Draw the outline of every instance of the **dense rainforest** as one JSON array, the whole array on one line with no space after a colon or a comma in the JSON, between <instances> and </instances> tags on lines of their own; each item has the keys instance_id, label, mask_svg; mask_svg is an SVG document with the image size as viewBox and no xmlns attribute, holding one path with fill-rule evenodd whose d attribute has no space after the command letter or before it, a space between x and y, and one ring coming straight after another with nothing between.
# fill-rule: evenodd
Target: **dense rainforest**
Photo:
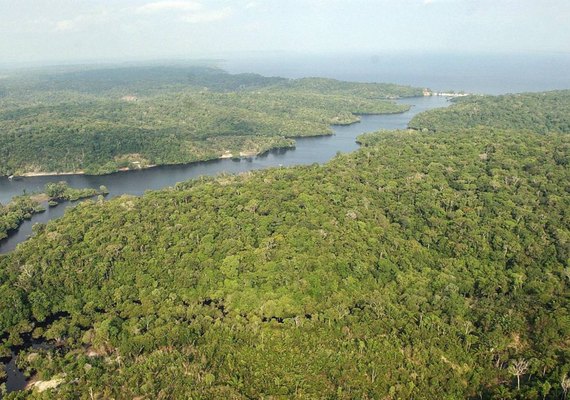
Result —
<instances>
[{"instance_id":1,"label":"dense rainforest","mask_svg":"<svg viewBox=\"0 0 570 400\"><path fill-rule=\"evenodd\" d=\"M41 349L22 348L18 364L34 378L36 389L6 395L8 399L196 398L487 399L563 399L570 388L570 264L570 138L560 126L542 134L525 129L478 126L437 132L389 131L363 135L359 152L338 156L325 165L273 169L236 176L226 175L189 181L168 190L150 192L141 197L122 196L107 202L85 202L68 211L62 219L36 227L36 235L0 260L0 331L6 351L30 337L51 342L55 347ZM433 111L417 120L436 120L442 111Z\"/></svg>"},{"instance_id":2,"label":"dense rainforest","mask_svg":"<svg viewBox=\"0 0 570 400\"><path fill-rule=\"evenodd\" d=\"M31 196L23 195L14 197L10 203L6 205L0 204L0 240L5 239L8 235L9 232L18 228L24 220L31 218L33 214L44 211L46 209L34 198Z\"/></svg>"},{"instance_id":3,"label":"dense rainforest","mask_svg":"<svg viewBox=\"0 0 570 400\"><path fill-rule=\"evenodd\" d=\"M422 95L422 89L390 84L366 83L352 83L320 78L295 79L269 78L254 74L229 74L216 68L195 66L189 67L132 67L54 71L29 71L27 75L5 76L0 81L0 175L46 172L84 172L90 174L108 173L127 168L141 168L153 165L183 163L218 158L222 156L235 157L255 155L274 148L295 146L292 137L332 134L330 124L349 124L359 121L358 114L396 113L406 111L410 107L397 104L387 99Z\"/></svg>"},{"instance_id":4,"label":"dense rainforest","mask_svg":"<svg viewBox=\"0 0 570 400\"><path fill-rule=\"evenodd\" d=\"M409 124L409 128L422 129L434 132L470 127L485 126L507 129L526 129L539 133L553 132L562 133L570 133L570 90L550 91L552 92L512 94L497 96L472 96L453 98L454 104L450 107L416 115Z\"/></svg>"}]
</instances>

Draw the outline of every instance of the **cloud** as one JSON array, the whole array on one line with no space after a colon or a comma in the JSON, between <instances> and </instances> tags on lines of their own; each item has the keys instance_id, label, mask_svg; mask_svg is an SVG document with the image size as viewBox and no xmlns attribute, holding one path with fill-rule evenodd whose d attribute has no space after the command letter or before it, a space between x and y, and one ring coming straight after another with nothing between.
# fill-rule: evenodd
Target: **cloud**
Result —
<instances>
[{"instance_id":1,"label":"cloud","mask_svg":"<svg viewBox=\"0 0 570 400\"><path fill-rule=\"evenodd\" d=\"M222 20L228 18L232 13L231 7L226 7L218 9L207 9L200 1L159 1L148 3L136 9L137 13L151 14L168 12L173 13L174 11L181 21L194 24L210 22Z\"/></svg>"},{"instance_id":2,"label":"cloud","mask_svg":"<svg viewBox=\"0 0 570 400\"><path fill-rule=\"evenodd\" d=\"M225 19L231 16L232 10L229 6L218 10L202 11L188 14L181 17L181 20L191 23L201 23L217 21Z\"/></svg>"},{"instance_id":3,"label":"cloud","mask_svg":"<svg viewBox=\"0 0 570 400\"><path fill-rule=\"evenodd\" d=\"M59 32L78 31L86 28L96 24L104 23L109 21L110 15L108 12L99 12L97 13L82 14L73 18L56 21L53 24L53 29L55 32Z\"/></svg>"},{"instance_id":4,"label":"cloud","mask_svg":"<svg viewBox=\"0 0 570 400\"><path fill-rule=\"evenodd\" d=\"M457 3L460 1L454 0L423 0L422 3L427 6L430 5L434 4L447 3Z\"/></svg>"},{"instance_id":5,"label":"cloud","mask_svg":"<svg viewBox=\"0 0 570 400\"><path fill-rule=\"evenodd\" d=\"M246 3L245 6L246 9L251 9L259 7L261 5L259 1L250 1Z\"/></svg>"},{"instance_id":6,"label":"cloud","mask_svg":"<svg viewBox=\"0 0 570 400\"><path fill-rule=\"evenodd\" d=\"M191 1L158 1L156 2L148 3L138 8L137 7L137 11L143 13L153 13L167 11L195 11L202 10L203 8L202 4L197 2Z\"/></svg>"},{"instance_id":7,"label":"cloud","mask_svg":"<svg viewBox=\"0 0 570 400\"><path fill-rule=\"evenodd\" d=\"M73 20L70 19L66 20L56 21L54 30L57 31L70 31L75 29L76 28L76 24Z\"/></svg>"}]
</instances>

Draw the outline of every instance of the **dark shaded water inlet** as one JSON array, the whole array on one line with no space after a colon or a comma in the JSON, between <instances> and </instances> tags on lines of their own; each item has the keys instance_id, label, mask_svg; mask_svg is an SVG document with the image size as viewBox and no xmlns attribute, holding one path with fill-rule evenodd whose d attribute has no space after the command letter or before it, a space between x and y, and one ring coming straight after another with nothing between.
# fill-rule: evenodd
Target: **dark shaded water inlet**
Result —
<instances>
[{"instance_id":1,"label":"dark shaded water inlet","mask_svg":"<svg viewBox=\"0 0 570 400\"><path fill-rule=\"evenodd\" d=\"M27 383L27 379L25 375L18 368L16 364L16 356L12 352L12 356L9 361L5 366L5 371L7 375L6 387L6 391L10 392L24 389ZM0 398L2 395L0 392Z\"/></svg>"},{"instance_id":2,"label":"dark shaded water inlet","mask_svg":"<svg viewBox=\"0 0 570 400\"><path fill-rule=\"evenodd\" d=\"M5 384L5 391L8 393L25 389L28 382L28 377L17 367L17 352L22 349L26 348L29 349L44 350L55 349L55 344L40 340L35 340L28 337L24 339L24 344L12 350L11 356L0 360L5 362L4 366L7 378ZM2 392L0 389L0 400L2 397Z\"/></svg>"},{"instance_id":3,"label":"dark shaded water inlet","mask_svg":"<svg viewBox=\"0 0 570 400\"><path fill-rule=\"evenodd\" d=\"M122 172L109 175L97 176L76 175L32 177L11 181L4 177L0 177L0 203L7 204L13 196L42 191L45 183L66 180L70 186L77 188L90 187L95 189L104 184L110 192L107 198L112 198L123 194L142 195L145 191L165 188L196 177L217 175L223 172L238 173L272 167L298 165L327 162L339 152L351 152L359 148L355 140L358 135L382 129L405 129L413 116L420 112L449 105L449 101L441 97L399 99L400 103L412 105L411 111L399 114L361 116L361 122L347 126L333 126L334 135L305 138L296 138L296 147L292 149L275 150L252 159L240 160L224 159L181 165L163 166L137 171ZM66 208L78 203L65 202L54 208L49 208L43 213L34 215L31 220L24 222L17 231L12 232L9 237L0 242L0 254L11 251L20 243L26 240L32 233L32 226L36 223L43 223L62 216Z\"/></svg>"}]
</instances>

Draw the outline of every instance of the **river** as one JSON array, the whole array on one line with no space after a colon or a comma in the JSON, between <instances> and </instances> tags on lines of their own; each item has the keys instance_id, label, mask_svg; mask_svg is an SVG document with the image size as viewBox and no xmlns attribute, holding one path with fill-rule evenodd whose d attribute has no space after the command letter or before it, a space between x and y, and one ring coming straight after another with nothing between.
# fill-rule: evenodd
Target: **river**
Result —
<instances>
[{"instance_id":1,"label":"river","mask_svg":"<svg viewBox=\"0 0 570 400\"><path fill-rule=\"evenodd\" d=\"M224 159L181 165L163 166L137 171L131 171L99 176L73 175L32 177L11 181L4 177L0 178L0 203L5 204L14 196L19 195L25 192L29 193L41 191L45 183L66 180L70 186L78 188L87 187L97 188L103 184L109 189L109 199L123 194L140 195L146 191L159 189L175 185L176 183L201 176L211 176L224 172L237 173L279 166L288 166L327 162L339 152L351 152L358 148L355 138L362 133L385 129L405 129L413 116L420 112L435 108L448 106L449 102L444 97L426 97L424 98L411 98L399 100L400 103L413 105L408 112L398 114L362 116L360 123L344 126L333 126L334 135L296 139L296 147L292 149L275 150L254 158L238 160ZM5 253L14 249L17 244L27 239L32 233L32 226L36 223L44 223L52 219L62 216L66 208L77 203L65 202L54 208L48 208L46 212L34 215L32 219L23 223L17 231L11 233L9 237L0 242L0 253Z\"/></svg>"}]
</instances>

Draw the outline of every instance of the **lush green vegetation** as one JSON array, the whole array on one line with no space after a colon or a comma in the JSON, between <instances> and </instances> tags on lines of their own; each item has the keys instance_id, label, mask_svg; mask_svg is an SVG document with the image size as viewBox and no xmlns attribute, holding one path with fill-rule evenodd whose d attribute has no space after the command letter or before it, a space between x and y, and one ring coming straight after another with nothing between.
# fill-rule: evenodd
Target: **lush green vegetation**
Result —
<instances>
[{"instance_id":1,"label":"lush green vegetation","mask_svg":"<svg viewBox=\"0 0 570 400\"><path fill-rule=\"evenodd\" d=\"M44 188L45 195L52 201L76 201L83 198L87 198L102 195L107 195L109 192L105 186L100 186L99 190L92 188L82 188L80 189L69 187L66 181L61 181L57 183L47 183Z\"/></svg>"},{"instance_id":2,"label":"lush green vegetation","mask_svg":"<svg viewBox=\"0 0 570 400\"><path fill-rule=\"evenodd\" d=\"M525 129L540 133L552 132L565 133L570 133L570 90L539 93L512 94L500 96L468 96L454 99L455 104L447 108L416 115L409 124L410 128L428 130L433 132L450 131L460 128L486 126L507 129Z\"/></svg>"},{"instance_id":3,"label":"lush green vegetation","mask_svg":"<svg viewBox=\"0 0 570 400\"><path fill-rule=\"evenodd\" d=\"M398 113L409 108L386 100L395 97L422 95L421 89L395 85L351 83L317 78L290 80L279 78L268 78L253 74L231 75L217 69L202 67L131 67L125 68L39 73L0 80L0 170L5 175L38 172L83 171L90 174L106 173L125 168L140 168L156 164L175 164L217 158L224 154L258 154L273 148L294 146L290 137L331 134L330 124L349 124L359 121L358 114Z\"/></svg>"},{"instance_id":4,"label":"lush green vegetation","mask_svg":"<svg viewBox=\"0 0 570 400\"><path fill-rule=\"evenodd\" d=\"M29 219L36 213L45 211L44 207L41 203L47 201L52 205L56 205L60 201L77 201L79 199L108 194L107 188L102 186L98 189L87 188L79 189L69 187L67 183L63 181L58 183L47 183L44 189L44 193L29 195L23 195L14 197L8 205L2 206L0 203L0 240L6 238L11 230L15 230L21 225L24 220Z\"/></svg>"},{"instance_id":5,"label":"lush green vegetation","mask_svg":"<svg viewBox=\"0 0 570 400\"><path fill-rule=\"evenodd\" d=\"M64 347L56 350L28 350L21 353L20 365L39 380L61 378L63 383L52 391L7 395L38 398L290 398L562 398L564 380L570 370L569 346L570 169L557 154L570 154L570 136L476 127L435 134L410 131L381 133L360 137L363 148L354 154L340 156L323 166L273 169L239 176L223 176L179 184L175 189L78 205L62 218L39 228L36 236L0 260L0 327L6 346L20 344L24 334L56 341Z\"/></svg>"},{"instance_id":6,"label":"lush green vegetation","mask_svg":"<svg viewBox=\"0 0 570 400\"><path fill-rule=\"evenodd\" d=\"M41 212L46 209L35 199L30 196L22 195L13 198L11 202L7 205L0 205L0 241L8 236L9 231L17 229L24 220L31 218L34 213Z\"/></svg>"}]
</instances>

